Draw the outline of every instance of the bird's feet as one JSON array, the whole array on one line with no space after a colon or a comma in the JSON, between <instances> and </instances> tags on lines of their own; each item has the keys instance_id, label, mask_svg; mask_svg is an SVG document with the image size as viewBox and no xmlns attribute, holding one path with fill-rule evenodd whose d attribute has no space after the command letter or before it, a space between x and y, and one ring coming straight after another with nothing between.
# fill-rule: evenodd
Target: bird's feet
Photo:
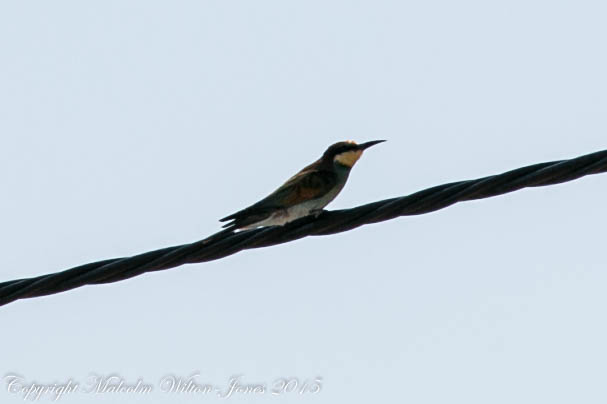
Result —
<instances>
[{"instance_id":1,"label":"bird's feet","mask_svg":"<svg viewBox=\"0 0 607 404\"><path fill-rule=\"evenodd\" d=\"M319 217L325 210L323 209L313 209L315 210L311 210L310 213L312 216L313 214L315 219Z\"/></svg>"}]
</instances>

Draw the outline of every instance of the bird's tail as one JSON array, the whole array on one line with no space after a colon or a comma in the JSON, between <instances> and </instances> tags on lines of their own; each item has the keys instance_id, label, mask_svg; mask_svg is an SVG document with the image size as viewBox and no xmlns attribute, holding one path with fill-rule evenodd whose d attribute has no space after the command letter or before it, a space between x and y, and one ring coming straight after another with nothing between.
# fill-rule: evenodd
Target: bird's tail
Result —
<instances>
[{"instance_id":1,"label":"bird's tail","mask_svg":"<svg viewBox=\"0 0 607 404\"><path fill-rule=\"evenodd\" d=\"M270 217L275 210L271 208L261 208L251 207L235 213L231 215L224 218L220 219L221 222L230 221L222 226L225 230L230 229L236 230L262 221Z\"/></svg>"}]
</instances>

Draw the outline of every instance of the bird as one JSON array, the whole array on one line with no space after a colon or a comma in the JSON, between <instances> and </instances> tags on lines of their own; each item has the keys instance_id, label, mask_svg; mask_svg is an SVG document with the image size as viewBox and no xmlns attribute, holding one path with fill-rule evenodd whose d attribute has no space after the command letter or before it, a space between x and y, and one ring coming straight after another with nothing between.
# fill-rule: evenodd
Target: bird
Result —
<instances>
[{"instance_id":1,"label":"bird","mask_svg":"<svg viewBox=\"0 0 607 404\"><path fill-rule=\"evenodd\" d=\"M246 208L220 219L220 222L229 222L222 226L225 230L244 230L268 226L281 226L299 218L311 215L318 216L326 205L330 203L343 189L352 168L366 149L386 140L378 140L370 141L360 144L350 140L336 143L327 148L320 158L307 166L290 178L281 186L266 197Z\"/></svg>"}]
</instances>

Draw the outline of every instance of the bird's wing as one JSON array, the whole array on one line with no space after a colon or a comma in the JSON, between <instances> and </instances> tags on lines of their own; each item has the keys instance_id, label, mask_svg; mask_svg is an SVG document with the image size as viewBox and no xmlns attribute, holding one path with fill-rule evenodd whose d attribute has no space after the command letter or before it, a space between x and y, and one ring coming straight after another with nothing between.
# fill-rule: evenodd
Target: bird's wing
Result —
<instances>
[{"instance_id":1,"label":"bird's wing","mask_svg":"<svg viewBox=\"0 0 607 404\"><path fill-rule=\"evenodd\" d=\"M309 200L320 198L328 192L336 185L337 181L336 174L330 171L310 169L304 169L292 177L276 190L265 198L247 208L219 220L222 221L234 220L237 226L244 226L264 219L268 217L277 210L287 208ZM233 225L231 223L225 226Z\"/></svg>"},{"instance_id":2,"label":"bird's wing","mask_svg":"<svg viewBox=\"0 0 607 404\"><path fill-rule=\"evenodd\" d=\"M292 177L284 184L265 199L269 201L278 201L281 206L289 207L310 200L319 198L326 194L336 185L337 181L335 173L323 170L303 170Z\"/></svg>"}]
</instances>

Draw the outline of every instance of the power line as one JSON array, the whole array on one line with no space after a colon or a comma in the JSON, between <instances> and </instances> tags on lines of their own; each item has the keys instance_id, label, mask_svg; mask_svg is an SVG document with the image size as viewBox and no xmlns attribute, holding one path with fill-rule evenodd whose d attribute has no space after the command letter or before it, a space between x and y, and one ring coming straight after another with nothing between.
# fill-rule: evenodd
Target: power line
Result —
<instances>
[{"instance_id":1,"label":"power line","mask_svg":"<svg viewBox=\"0 0 607 404\"><path fill-rule=\"evenodd\" d=\"M572 159L541 163L478 179L455 182L432 187L409 195L375 202L345 210L324 211L316 218L308 216L279 227L275 226L235 232L228 230L221 231L203 240L188 244L160 249L130 257L110 259L86 264L62 271L45 275L0 283L0 306L20 299L48 295L70 290L84 285L110 283L130 278L147 272L163 270L190 263L206 262L219 259L246 249L272 246L312 235L327 235L347 231L363 225L389 220L401 216L418 215L442 209L458 202L492 197L515 191L522 188L544 186L570 181L588 175L607 172L607 149Z\"/></svg>"}]
</instances>

